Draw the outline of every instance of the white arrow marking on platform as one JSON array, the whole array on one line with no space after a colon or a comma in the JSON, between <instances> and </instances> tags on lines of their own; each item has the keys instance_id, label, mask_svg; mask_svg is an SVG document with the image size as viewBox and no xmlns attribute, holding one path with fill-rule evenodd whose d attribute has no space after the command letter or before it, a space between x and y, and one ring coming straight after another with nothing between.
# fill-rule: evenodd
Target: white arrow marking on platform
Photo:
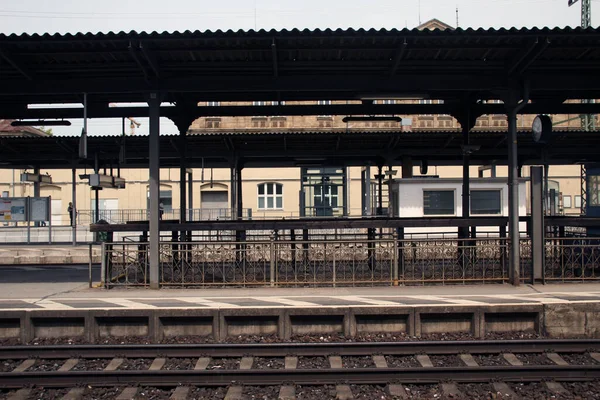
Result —
<instances>
[{"instance_id":1,"label":"white arrow marking on platform","mask_svg":"<svg viewBox=\"0 0 600 400\"><path fill-rule=\"evenodd\" d=\"M286 298L274 297L251 297L254 299L262 301L278 303L285 305L311 307L322 306L319 304Z\"/></svg>"},{"instance_id":2,"label":"white arrow marking on platform","mask_svg":"<svg viewBox=\"0 0 600 400\"><path fill-rule=\"evenodd\" d=\"M400 303L389 301L383 300L379 300L376 298L366 298L359 296L337 296L334 298L344 300L360 302L372 305L380 305L385 306L383 305L398 306L399 304ZM356 304L359 305L361 304Z\"/></svg>"},{"instance_id":3,"label":"white arrow marking on platform","mask_svg":"<svg viewBox=\"0 0 600 400\"><path fill-rule=\"evenodd\" d=\"M71 310L75 308L61 303L60 303L50 300L41 300L34 303L33 304L40 306L47 309L58 310Z\"/></svg>"},{"instance_id":4,"label":"white arrow marking on platform","mask_svg":"<svg viewBox=\"0 0 600 400\"><path fill-rule=\"evenodd\" d=\"M191 303L199 307L214 308L223 308L240 307L233 304L227 303L215 302L204 298L196 297L182 297L176 299L186 302Z\"/></svg>"},{"instance_id":5,"label":"white arrow marking on platform","mask_svg":"<svg viewBox=\"0 0 600 400\"><path fill-rule=\"evenodd\" d=\"M156 309L157 307L147 304L137 302L133 300L124 299L116 298L111 298L109 299L98 299L104 302L111 303L125 307L131 309ZM109 304L106 308L111 308Z\"/></svg>"}]
</instances>

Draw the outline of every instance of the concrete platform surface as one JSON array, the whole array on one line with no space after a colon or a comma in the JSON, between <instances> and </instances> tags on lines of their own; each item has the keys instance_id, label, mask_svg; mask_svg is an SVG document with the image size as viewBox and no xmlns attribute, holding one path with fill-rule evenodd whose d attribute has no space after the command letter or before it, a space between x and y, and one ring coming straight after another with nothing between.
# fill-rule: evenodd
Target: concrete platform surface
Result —
<instances>
[{"instance_id":1,"label":"concrete platform surface","mask_svg":"<svg viewBox=\"0 0 600 400\"><path fill-rule=\"evenodd\" d=\"M271 288L176 289L142 290L90 288L88 266L0 266L0 339L19 339L21 343L28 343L34 338L60 338L83 337L91 343L113 337L141 336L155 341L182 336L204 336L220 339L242 335L276 335L282 339L307 334L336 334L353 335L372 332L400 333L412 336L453 333L469 333L477 337L505 332L534 332L552 337L577 337L600 338L600 283L525 285L515 287L508 285L433 286L419 287ZM93 282L99 282L99 267L92 269Z\"/></svg>"},{"instance_id":2,"label":"concrete platform surface","mask_svg":"<svg viewBox=\"0 0 600 400\"><path fill-rule=\"evenodd\" d=\"M573 283L538 285L523 285L516 287L510 285L428 286L367 287L319 288L272 288L268 287L244 288L239 287L207 289L117 289L89 288L89 270L87 265L69 265L65 266L0 266L0 311L4 310L135 309L183 309L194 308L209 309L232 308L289 308L382 307L411 307L430 306L527 305L600 302L600 283ZM98 266L92 266L92 282L98 282L100 273Z\"/></svg>"},{"instance_id":3,"label":"concrete platform surface","mask_svg":"<svg viewBox=\"0 0 600 400\"><path fill-rule=\"evenodd\" d=\"M53 264L88 264L90 259L89 252L89 244L79 244L75 246L68 244L18 244L10 243L0 240L0 265L4 266L25 265L32 265L45 266ZM100 250L101 252L101 245L92 245L92 263L101 263Z\"/></svg>"},{"instance_id":4,"label":"concrete platform surface","mask_svg":"<svg viewBox=\"0 0 600 400\"><path fill-rule=\"evenodd\" d=\"M524 286L516 288L508 286L478 286L430 287L419 288L411 287L337 288L277 288L233 289L147 290L122 290L88 289L86 284L55 285L54 292L43 296L30 296L46 284L29 284L7 285L0 284L0 311L13 310L46 310L143 309L249 309L370 307L475 306L487 305L491 306L596 303L600 303L600 285L572 285Z\"/></svg>"}]
</instances>

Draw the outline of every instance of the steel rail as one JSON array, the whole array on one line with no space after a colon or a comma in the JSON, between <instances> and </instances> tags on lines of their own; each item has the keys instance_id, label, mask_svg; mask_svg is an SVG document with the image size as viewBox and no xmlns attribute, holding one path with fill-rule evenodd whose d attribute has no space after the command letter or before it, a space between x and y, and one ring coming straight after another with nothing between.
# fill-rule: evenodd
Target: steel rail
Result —
<instances>
[{"instance_id":1,"label":"steel rail","mask_svg":"<svg viewBox=\"0 0 600 400\"><path fill-rule=\"evenodd\" d=\"M378 368L301 370L303 369L259 370L216 370L148 371L127 371L95 372L90 371L64 372L0 373L0 388L16 388L32 385L48 387L69 387L83 384L91 386L138 385L163 386L194 385L205 386L225 386L235 382L239 384L266 385L279 385L291 382L302 385L316 385L333 384L341 382L357 384L384 384L392 382L413 383L436 383L448 380L464 383L488 382L495 379L506 381L530 382L551 379L563 381L586 381L600 378L600 365L588 366L556 366L464 367L412 368Z\"/></svg>"},{"instance_id":2,"label":"steel rail","mask_svg":"<svg viewBox=\"0 0 600 400\"><path fill-rule=\"evenodd\" d=\"M253 356L283 357L288 355L303 356L326 356L330 355L351 356L364 356L376 354L397 355L411 355L423 353L433 355L469 353L484 354L493 354L509 352L518 353L568 352L581 353L592 350L600 352L600 339L560 339L532 340L493 340L374 342L312 343L229 344L186 344L116 345L64 345L42 346L0 346L0 359L53 358L57 359L78 358L113 358L118 357L141 358L172 357L239 357L249 354Z\"/></svg>"}]
</instances>

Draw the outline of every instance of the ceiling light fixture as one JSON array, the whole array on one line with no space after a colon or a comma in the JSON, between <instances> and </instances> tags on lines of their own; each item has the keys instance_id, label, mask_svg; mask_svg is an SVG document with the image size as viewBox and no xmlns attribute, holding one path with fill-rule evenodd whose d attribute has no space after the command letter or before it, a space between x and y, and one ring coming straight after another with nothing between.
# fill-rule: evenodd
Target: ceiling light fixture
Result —
<instances>
[{"instance_id":1,"label":"ceiling light fixture","mask_svg":"<svg viewBox=\"0 0 600 400\"><path fill-rule=\"evenodd\" d=\"M67 120L20 120L16 121L12 121L10 126L70 126L71 122Z\"/></svg>"},{"instance_id":2,"label":"ceiling light fixture","mask_svg":"<svg viewBox=\"0 0 600 400\"><path fill-rule=\"evenodd\" d=\"M401 117L393 116L347 116L342 119L343 123L349 122L353 122L368 121L372 122L383 121L390 121L401 122L402 118Z\"/></svg>"}]
</instances>

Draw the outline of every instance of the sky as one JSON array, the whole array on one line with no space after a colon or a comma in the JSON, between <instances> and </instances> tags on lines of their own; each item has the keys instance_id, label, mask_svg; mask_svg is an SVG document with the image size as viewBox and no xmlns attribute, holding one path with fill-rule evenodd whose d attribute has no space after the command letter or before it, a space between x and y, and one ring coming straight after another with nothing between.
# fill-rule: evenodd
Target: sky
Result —
<instances>
[{"instance_id":1,"label":"sky","mask_svg":"<svg viewBox=\"0 0 600 400\"><path fill-rule=\"evenodd\" d=\"M392 29L413 28L429 19L436 18L452 26L457 26L457 8L458 12L458 25L462 28L555 27L580 26L580 3L568 8L568 0L346 0L224 0L217 1L197 0L98 0L0 0L0 34L61 33L127 31L162 31L209 30L292 29L379 28ZM88 123L88 134L121 134L121 119L91 119ZM59 135L75 135L81 131L82 120L71 120L72 127L53 127L53 133ZM161 133L177 133L176 129L170 121L164 119L161 123ZM148 119L140 118L141 125L136 134L148 134ZM596 27L595 8L600 7L600 0L592 0L592 25Z\"/></svg>"}]
</instances>

